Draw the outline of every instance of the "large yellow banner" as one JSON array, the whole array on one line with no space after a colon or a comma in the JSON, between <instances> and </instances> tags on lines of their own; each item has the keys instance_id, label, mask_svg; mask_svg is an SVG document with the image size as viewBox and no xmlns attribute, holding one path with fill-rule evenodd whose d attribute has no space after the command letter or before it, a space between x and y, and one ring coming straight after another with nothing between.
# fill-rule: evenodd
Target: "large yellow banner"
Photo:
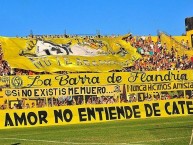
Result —
<instances>
[{"instance_id":1,"label":"large yellow banner","mask_svg":"<svg viewBox=\"0 0 193 145\"><path fill-rule=\"evenodd\" d=\"M3 102L4 110L1 110L0 116L1 120L0 125L1 129L20 127L42 126L53 125L63 125L81 123L87 123L100 122L112 120L119 120L143 118L156 117L161 117L180 116L193 114L193 79L192 70L188 70L184 71L162 71L140 72L131 72L85 73L76 73L61 75L33 75L29 76L25 75L17 76L4 76L0 77L0 83L3 93Z\"/></svg>"},{"instance_id":2,"label":"large yellow banner","mask_svg":"<svg viewBox=\"0 0 193 145\"><path fill-rule=\"evenodd\" d=\"M58 107L42 108L25 109L17 110L2 110L0 114L1 121L0 122L0 129L27 127L39 126L60 125L77 124L82 123L92 123L109 121L114 120L121 120L138 119L142 118L163 117L181 116L188 115L193 115L193 101L181 99L178 100L169 100L149 102L130 103L124 104L110 104L94 105L96 106L91 105L69 106Z\"/></svg>"},{"instance_id":3,"label":"large yellow banner","mask_svg":"<svg viewBox=\"0 0 193 145\"><path fill-rule=\"evenodd\" d=\"M160 100L180 98L186 98L193 99L193 79L192 70L188 70L184 71L161 71L139 72L116 72L100 73L74 73L62 75L57 74L53 75L34 75L8 76L4 76L0 77L0 83L2 90L2 94L4 98L11 99L23 98L30 99L41 97L52 97L56 98L63 97L67 97L71 96L72 98L77 99L77 96L81 96L81 97L85 104L88 100L88 96L92 97L115 98L114 102L138 102L146 100L152 101L155 100Z\"/></svg>"},{"instance_id":4,"label":"large yellow banner","mask_svg":"<svg viewBox=\"0 0 193 145\"><path fill-rule=\"evenodd\" d=\"M61 75L63 74L43 75L34 75L8 76L4 76L0 77L0 85L2 86L6 86L6 88L37 88L56 87L60 87L83 86L89 86L112 85L124 85L122 84L130 85L129 87L131 91L135 91L135 86L140 85L149 85L146 90L147 91L161 90L162 86L159 85L159 83L168 85L168 89L170 88L174 89L181 88L181 89L192 88L193 74L192 76L193 71L191 70L182 70L178 71L160 71L138 72L118 72L96 73L75 73L67 74ZM164 88L166 87L165 85ZM140 89L142 88L141 86Z\"/></svg>"},{"instance_id":5,"label":"large yellow banner","mask_svg":"<svg viewBox=\"0 0 193 145\"><path fill-rule=\"evenodd\" d=\"M131 66L135 60L137 60L141 56L136 52L136 48L132 47L129 43L125 42L121 37L113 38L83 38L79 37L69 38L16 38L0 37L0 40L4 54L4 59L7 60L11 68L18 68L28 70L32 70L38 72L44 71L49 72L67 71L74 72L86 71L95 72L107 72L111 70L120 70L124 67Z\"/></svg>"}]
</instances>

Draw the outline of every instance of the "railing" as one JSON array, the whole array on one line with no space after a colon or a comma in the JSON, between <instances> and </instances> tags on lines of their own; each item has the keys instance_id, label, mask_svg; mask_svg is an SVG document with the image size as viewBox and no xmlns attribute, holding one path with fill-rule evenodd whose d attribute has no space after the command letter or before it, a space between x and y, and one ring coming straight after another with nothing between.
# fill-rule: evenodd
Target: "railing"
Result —
<instances>
[{"instance_id":1,"label":"railing","mask_svg":"<svg viewBox=\"0 0 193 145\"><path fill-rule=\"evenodd\" d=\"M186 52L187 51L188 51L187 47L178 41L170 35L164 32L160 32L159 35L162 43L166 43L167 48L168 50L172 48L173 46L177 51L177 55L180 55L181 56L185 54Z\"/></svg>"},{"instance_id":2,"label":"railing","mask_svg":"<svg viewBox=\"0 0 193 145\"><path fill-rule=\"evenodd\" d=\"M170 35L168 33L161 31L163 32L159 32L160 37L162 35L164 35L173 41L175 42L173 43L175 43L179 46L181 47L179 48L182 48L186 50L187 50L187 47L180 42L178 41Z\"/></svg>"}]
</instances>

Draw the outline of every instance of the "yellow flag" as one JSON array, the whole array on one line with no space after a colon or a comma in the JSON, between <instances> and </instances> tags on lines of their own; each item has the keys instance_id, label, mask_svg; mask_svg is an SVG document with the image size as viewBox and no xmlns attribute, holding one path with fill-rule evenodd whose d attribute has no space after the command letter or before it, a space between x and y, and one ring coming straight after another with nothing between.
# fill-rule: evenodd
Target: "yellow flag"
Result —
<instances>
[{"instance_id":1,"label":"yellow flag","mask_svg":"<svg viewBox=\"0 0 193 145\"><path fill-rule=\"evenodd\" d=\"M107 72L113 70L119 70L125 67L131 66L135 60L137 60L140 56L132 46L121 39L121 37L115 38L107 38L109 37L101 38L76 37L70 38L16 38L0 37L1 42L4 54L4 59L7 60L11 67L12 68L18 68L27 70L31 70L39 72L45 71L49 72L66 71L76 72L78 71L101 72Z\"/></svg>"}]
</instances>

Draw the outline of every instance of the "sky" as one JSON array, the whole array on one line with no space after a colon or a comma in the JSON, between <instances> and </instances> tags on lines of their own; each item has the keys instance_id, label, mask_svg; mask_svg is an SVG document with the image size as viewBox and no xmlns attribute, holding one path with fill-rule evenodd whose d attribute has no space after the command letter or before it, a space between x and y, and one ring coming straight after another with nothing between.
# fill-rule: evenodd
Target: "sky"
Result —
<instances>
[{"instance_id":1,"label":"sky","mask_svg":"<svg viewBox=\"0 0 193 145\"><path fill-rule=\"evenodd\" d=\"M129 33L136 35L157 35L157 31L164 31L171 35L182 35L185 31L185 17L193 17L193 0L0 0L0 36L25 36L31 33L36 35L53 34L64 34L65 32L68 34L77 34L81 35L86 34L95 34L98 32L103 35L108 35L117 34L121 35Z\"/></svg>"}]
</instances>

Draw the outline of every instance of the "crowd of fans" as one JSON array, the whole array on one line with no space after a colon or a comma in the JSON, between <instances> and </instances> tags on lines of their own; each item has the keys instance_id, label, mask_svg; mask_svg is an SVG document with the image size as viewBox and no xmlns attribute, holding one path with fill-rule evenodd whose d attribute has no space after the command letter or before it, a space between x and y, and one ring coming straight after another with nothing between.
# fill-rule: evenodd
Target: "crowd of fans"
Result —
<instances>
[{"instance_id":1,"label":"crowd of fans","mask_svg":"<svg viewBox=\"0 0 193 145\"><path fill-rule=\"evenodd\" d=\"M169 91L157 92L152 93L154 94L150 93L142 93L134 94L136 93L130 94L129 95L129 99L124 101L125 102L135 102L150 101L166 100L175 99L183 99L181 98L192 99L193 97L193 93L188 93L187 91L185 96L184 93L184 91L180 91L182 90L178 91L173 91L167 92Z\"/></svg>"},{"instance_id":2,"label":"crowd of fans","mask_svg":"<svg viewBox=\"0 0 193 145\"><path fill-rule=\"evenodd\" d=\"M126 68L120 71L149 71L170 70L183 70L192 69L193 67L193 57L191 58L190 58L186 55L188 54L178 55L178 51L172 45L172 48L167 48L166 43L162 45L160 37L159 36L156 42L152 41L151 34L147 37L141 36L143 37L141 37L129 35L129 36L123 38L122 40L123 40L130 44L137 49L137 51L142 57L134 62L133 66ZM49 74L49 72L34 72L30 70L15 69L11 69L9 65L6 60L3 59L3 54L2 49L0 43L0 74L1 76L8 75L23 75L44 74ZM43 37L59 38L64 37L73 37L71 36L65 35L59 36L61 35L49 35L41 36L43 35L37 36L32 36L36 38ZM182 38L181 45L185 46L185 48L189 49L188 44L189 46L188 42L185 42ZM60 71L62 72L57 72L62 74L68 72L64 71Z\"/></svg>"},{"instance_id":3,"label":"crowd of fans","mask_svg":"<svg viewBox=\"0 0 193 145\"><path fill-rule=\"evenodd\" d=\"M6 60L3 59L3 51L1 46L1 42L0 44L0 76L9 75L11 74L11 70Z\"/></svg>"},{"instance_id":4,"label":"crowd of fans","mask_svg":"<svg viewBox=\"0 0 193 145\"><path fill-rule=\"evenodd\" d=\"M147 37L141 36L143 37L135 37L131 35L128 36L123 38L123 40L130 44L137 49L137 51L142 57L134 62L133 66L126 68L120 71L149 71L170 70L183 70L192 69L193 67L193 57L191 58L188 57L187 54L179 55L177 49L172 46L171 48L167 48L166 43L162 45L160 37L159 36L156 42L152 41L151 34ZM3 59L3 54L2 49L0 43L0 74L1 76L8 75L23 75L44 74L49 74L49 72L34 72L30 70L14 69L10 69L9 65L6 60ZM33 37L42 37L61 38L61 36L59 35L52 35L38 36L38 35ZM189 46L188 41L185 42L184 39L180 42L185 48L189 49L188 44ZM63 74L68 72L65 71L60 71L62 72L57 72ZM62 35L62 37L73 37L66 35Z\"/></svg>"},{"instance_id":5,"label":"crowd of fans","mask_svg":"<svg viewBox=\"0 0 193 145\"><path fill-rule=\"evenodd\" d=\"M120 96L99 96L101 97L94 95L95 96L84 95L86 96L81 95L77 96L65 96L55 97L29 98L17 98L14 100L9 100L5 99L4 103L0 106L0 110L8 109L20 109L39 108L49 107L62 106L66 106L81 105L102 104L106 104L125 103L139 102L148 101L157 101L161 100L180 99L184 98L187 99L193 99L193 95L192 90L187 90L188 92L181 91L177 91L167 92L168 91L161 92L157 92L153 94L145 93L136 93L128 94L128 96L123 97L123 94L120 94Z\"/></svg>"},{"instance_id":6,"label":"crowd of fans","mask_svg":"<svg viewBox=\"0 0 193 145\"><path fill-rule=\"evenodd\" d=\"M166 43L162 44L159 36L156 42L153 41L150 35L147 37L134 37L131 35L128 36L121 39L130 44L137 49L137 51L142 57L134 62L133 66L123 69L122 71L149 71L172 70L185 70L193 68L193 56L191 59L187 54L179 55L178 50L172 46L171 48L167 48ZM104 96L100 97L92 96L88 96L82 97L84 96L50 98L46 99L36 99L35 102L27 103L26 104L25 99L19 100L11 106L11 105L7 106L7 101L5 101L3 105L0 106L0 109L4 109L8 108L13 109L29 108L40 107L38 108L49 106L63 106L70 105L93 104L111 104L120 102L125 103L141 101L164 100L175 98L181 98L185 95L183 94L172 96L166 93L167 94L161 94L153 96L149 95L145 95L141 98L136 94L131 94L128 99L123 97L119 98L116 98L112 96ZM29 70L15 69L11 69L9 65L5 59L4 61L2 48L0 42L0 76L11 75L30 75L45 74L49 74L49 72L36 72ZM181 43L185 48L190 49L188 46L189 45L187 41L182 40ZM43 37L62 38L60 35L51 36L34 36L38 38ZM187 98L192 99L193 95L187 95L186 99ZM65 71L61 71L60 74L64 74L69 73ZM65 35L65 36L61 36L66 38L71 36Z\"/></svg>"},{"instance_id":7,"label":"crowd of fans","mask_svg":"<svg viewBox=\"0 0 193 145\"><path fill-rule=\"evenodd\" d=\"M159 36L156 42L152 41L152 39L150 35L146 38L142 36L143 37L136 37L136 38L131 35L130 35L127 37L122 39L129 43L134 47L137 48L137 52L142 55L142 58L135 61L133 66L128 70L131 71L150 71L169 70L183 70L192 69L193 67L193 58L189 58L187 54L184 54L180 56L178 53L178 50L172 46L171 48L167 48L166 42L162 45L160 38ZM188 44L188 42L186 43L185 44L183 39L182 43L183 41L182 45L186 46L185 48L189 49Z\"/></svg>"},{"instance_id":8,"label":"crowd of fans","mask_svg":"<svg viewBox=\"0 0 193 145\"><path fill-rule=\"evenodd\" d=\"M86 105L93 104L111 104L118 103L119 101L119 99L112 96L100 96L102 97L92 96L87 95L85 96L82 95L78 96L71 96L51 97L45 98L47 97L41 98L30 98L32 99L24 98L17 98L17 100L9 100L5 100L4 104L0 106L0 109L8 109L6 108L13 109L19 109L38 108L49 107L60 106L64 106L79 105L88 104Z\"/></svg>"}]
</instances>

